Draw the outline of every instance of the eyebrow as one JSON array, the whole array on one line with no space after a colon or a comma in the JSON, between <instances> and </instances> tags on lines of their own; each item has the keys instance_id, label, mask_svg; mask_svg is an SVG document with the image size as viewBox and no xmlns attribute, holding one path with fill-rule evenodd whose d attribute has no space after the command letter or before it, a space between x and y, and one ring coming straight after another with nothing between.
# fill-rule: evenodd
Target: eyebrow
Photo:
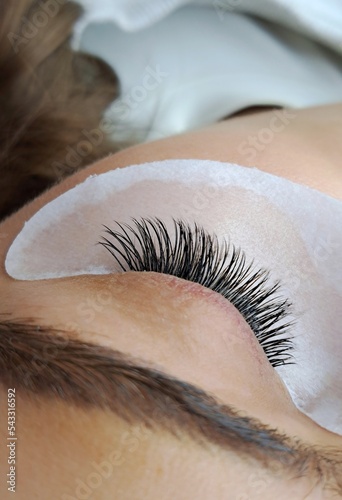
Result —
<instances>
[{"instance_id":1,"label":"eyebrow","mask_svg":"<svg viewBox=\"0 0 342 500\"><path fill-rule=\"evenodd\" d=\"M227 405L220 404L215 398L198 387L146 366L146 362L135 359L123 353L104 346L75 339L52 327L41 327L33 320L13 320L1 319L0 324L0 382L5 386L43 397L57 398L71 404L87 408L109 409L130 424L138 422L151 427L161 427L178 437L185 432L194 439L204 444L208 442L236 453L245 458L257 460L264 467L281 469L298 477L313 467L322 480L323 469L319 455L322 449L318 451L277 432L253 418L241 416L237 410ZM330 462L341 465L342 456L335 450L329 457Z\"/></svg>"}]
</instances>

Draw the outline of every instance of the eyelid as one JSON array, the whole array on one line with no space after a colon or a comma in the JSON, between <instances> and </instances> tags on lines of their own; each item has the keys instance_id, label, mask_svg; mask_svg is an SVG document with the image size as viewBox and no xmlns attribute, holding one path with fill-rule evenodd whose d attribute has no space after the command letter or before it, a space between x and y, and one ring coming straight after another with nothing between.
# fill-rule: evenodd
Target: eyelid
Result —
<instances>
[{"instance_id":1,"label":"eyelid","mask_svg":"<svg viewBox=\"0 0 342 500\"><path fill-rule=\"evenodd\" d=\"M200 284L220 294L231 302L239 311L253 331L272 365L276 366L288 364L292 361L292 338L289 332L294 323L289 320L291 313L291 303L277 295L280 288L280 282L270 285L270 272L264 269L254 269L253 262L247 263L245 252L226 241L219 243L217 236L210 234L197 224L191 225L181 220L173 220L173 233L171 234L166 224L160 218L132 218L132 225L114 222L117 229L111 229L104 225L107 236L98 242L113 256L121 271L147 271L167 274Z\"/></svg>"}]
</instances>

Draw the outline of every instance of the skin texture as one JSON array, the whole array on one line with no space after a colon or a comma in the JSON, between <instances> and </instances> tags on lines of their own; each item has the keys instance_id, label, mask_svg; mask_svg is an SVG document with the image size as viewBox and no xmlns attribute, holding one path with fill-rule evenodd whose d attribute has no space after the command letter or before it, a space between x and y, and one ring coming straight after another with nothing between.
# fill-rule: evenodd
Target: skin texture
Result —
<instances>
[{"instance_id":1,"label":"skin texture","mask_svg":"<svg viewBox=\"0 0 342 500\"><path fill-rule=\"evenodd\" d=\"M226 161L260 169L311 187L342 200L341 138L342 126L342 105L301 110L277 110L236 117L201 130L130 148L95 164L69 178L24 208L0 225L0 314L39 318L42 325L50 324L90 341L109 346L145 360L147 364L199 386L220 400L295 438L299 438L309 444L342 446L342 438L320 427L295 408L283 383L268 361L250 329L236 309L214 293L178 279L151 273L128 273L112 276L85 276L33 282L15 281L6 275L4 268L6 252L25 221L46 203L92 174L139 163L174 158L194 158ZM95 466L107 459L113 450L122 449L119 465L87 494L82 498L155 499L188 499L303 498L325 498L320 489L314 491L310 479L283 479L265 472L258 465L241 461L230 453L211 446L204 449L185 436L180 441L168 435L128 426L109 413L97 410L85 411L57 402L34 401L21 395L17 398L19 447L17 499L77 498L79 483L89 478ZM91 322L74 312L84 301L109 291L113 300L95 311ZM7 469L4 446L0 455L1 470ZM10 498L5 485L0 482L1 498ZM7 389L1 393L1 407L6 407ZM1 442L5 441L6 433L3 425L0 430ZM208 329L216 342L206 342Z\"/></svg>"}]
</instances>

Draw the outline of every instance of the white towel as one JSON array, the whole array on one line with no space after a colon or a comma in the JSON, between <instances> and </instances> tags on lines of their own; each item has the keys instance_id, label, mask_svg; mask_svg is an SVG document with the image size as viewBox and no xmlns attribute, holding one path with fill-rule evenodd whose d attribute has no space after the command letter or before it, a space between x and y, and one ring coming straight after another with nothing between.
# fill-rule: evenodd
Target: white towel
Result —
<instances>
[{"instance_id":1,"label":"white towel","mask_svg":"<svg viewBox=\"0 0 342 500\"><path fill-rule=\"evenodd\" d=\"M248 106L271 105L302 107L331 103L342 100L342 2L338 0L162 0L79 0L86 12L75 28L74 46L103 58L114 68L120 78L122 97L107 111L107 118L114 126L108 128L116 139L143 141L159 138L207 125ZM242 13L254 14L257 18Z\"/></svg>"}]
</instances>

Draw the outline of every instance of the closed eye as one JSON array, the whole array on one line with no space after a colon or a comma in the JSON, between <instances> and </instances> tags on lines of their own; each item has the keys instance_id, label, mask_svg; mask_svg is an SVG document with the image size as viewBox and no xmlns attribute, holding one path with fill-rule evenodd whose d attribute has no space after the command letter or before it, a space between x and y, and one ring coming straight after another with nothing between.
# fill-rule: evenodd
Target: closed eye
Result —
<instances>
[{"instance_id":1,"label":"closed eye","mask_svg":"<svg viewBox=\"0 0 342 500\"><path fill-rule=\"evenodd\" d=\"M280 297L280 283L271 284L270 271L263 269L254 269L253 261L248 262L245 253L226 240L219 242L217 236L210 234L196 223L192 226L184 221L173 219L174 229L172 236L164 222L158 218L132 219L132 225L114 222L116 229L104 226L108 237L103 237L99 243L110 252L122 271L146 271L167 274L200 284L220 294L231 302L239 311L251 328L273 367L293 363L293 357L291 352L293 348L290 330L294 323L289 319L291 315L291 302Z\"/></svg>"}]
</instances>

